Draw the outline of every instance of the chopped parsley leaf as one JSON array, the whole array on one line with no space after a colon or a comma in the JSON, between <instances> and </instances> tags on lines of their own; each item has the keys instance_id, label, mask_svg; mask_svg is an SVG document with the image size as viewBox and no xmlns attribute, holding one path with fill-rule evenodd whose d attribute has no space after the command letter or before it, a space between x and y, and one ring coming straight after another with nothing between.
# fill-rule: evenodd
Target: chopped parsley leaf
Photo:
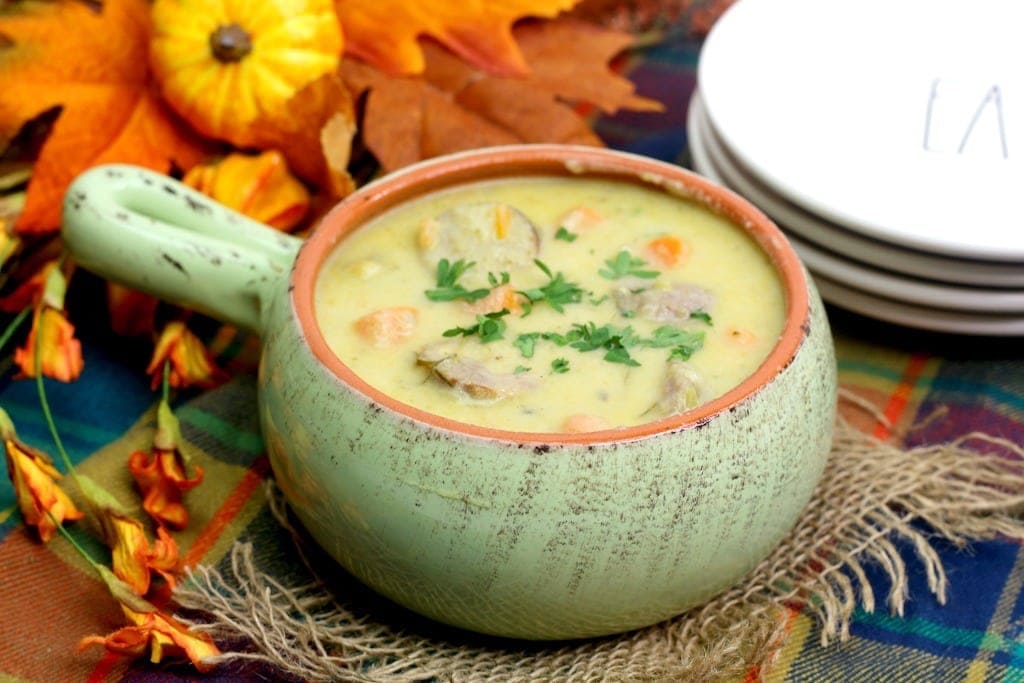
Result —
<instances>
[{"instance_id":1,"label":"chopped parsley leaf","mask_svg":"<svg viewBox=\"0 0 1024 683\"><path fill-rule=\"evenodd\" d=\"M669 356L669 360L687 360L697 351L702 348L705 336L703 332L686 332L687 337L672 349Z\"/></svg>"},{"instance_id":2,"label":"chopped parsley leaf","mask_svg":"<svg viewBox=\"0 0 1024 683\"><path fill-rule=\"evenodd\" d=\"M499 340L503 338L507 325L501 318L510 312L506 309L500 311L476 316L477 324L467 327L456 327L443 332L443 337L468 336L478 335L482 343L487 343Z\"/></svg>"},{"instance_id":3,"label":"chopped parsley leaf","mask_svg":"<svg viewBox=\"0 0 1024 683\"><path fill-rule=\"evenodd\" d=\"M569 361L564 358L557 358L552 361L551 364L552 371L559 374L565 373L569 371Z\"/></svg>"},{"instance_id":4,"label":"chopped parsley leaf","mask_svg":"<svg viewBox=\"0 0 1024 683\"><path fill-rule=\"evenodd\" d=\"M618 329L608 325L598 327L592 322L584 324L575 324L569 335L572 339L570 346L584 352L600 349L605 349L604 361L634 366L641 365L631 357L627 349L640 343L640 339L636 337L631 327Z\"/></svg>"},{"instance_id":5,"label":"chopped parsley leaf","mask_svg":"<svg viewBox=\"0 0 1024 683\"><path fill-rule=\"evenodd\" d=\"M524 358L532 358L534 354L536 341L540 337L540 333L534 332L521 334L513 341L513 345L520 350L521 354Z\"/></svg>"},{"instance_id":6,"label":"chopped parsley leaf","mask_svg":"<svg viewBox=\"0 0 1024 683\"><path fill-rule=\"evenodd\" d=\"M510 281L510 276L508 272L504 271L500 273L500 278L493 273L489 272L487 277L490 284L492 288L495 287L506 284Z\"/></svg>"},{"instance_id":7,"label":"chopped parsley leaf","mask_svg":"<svg viewBox=\"0 0 1024 683\"><path fill-rule=\"evenodd\" d=\"M554 236L556 240L557 239L565 241L571 243L575 241L579 236L571 232L563 226L559 227Z\"/></svg>"},{"instance_id":8,"label":"chopped parsley leaf","mask_svg":"<svg viewBox=\"0 0 1024 683\"><path fill-rule=\"evenodd\" d=\"M525 366L521 365L517 365L513 372L515 374L522 374L530 371L532 368Z\"/></svg>"},{"instance_id":9,"label":"chopped parsley leaf","mask_svg":"<svg viewBox=\"0 0 1024 683\"><path fill-rule=\"evenodd\" d=\"M689 318L699 320L709 325L712 325L712 319L709 313L702 309L698 309L690 313Z\"/></svg>"},{"instance_id":10,"label":"chopped parsley leaf","mask_svg":"<svg viewBox=\"0 0 1024 683\"><path fill-rule=\"evenodd\" d=\"M658 277L659 271L641 269L648 264L645 260L633 257L627 250L621 250L614 258L604 261L607 268L599 270L599 275L607 279L618 279L629 276L645 279L653 279Z\"/></svg>"},{"instance_id":11,"label":"chopped parsley leaf","mask_svg":"<svg viewBox=\"0 0 1024 683\"><path fill-rule=\"evenodd\" d=\"M577 303L583 298L584 290L574 283L566 281L562 272L553 275L548 266L538 259L533 261L549 279L548 283L540 287L530 289L518 292L527 298L529 302L523 315L527 315L534 304L546 301L554 309L560 313L564 312L564 304Z\"/></svg>"},{"instance_id":12,"label":"chopped parsley leaf","mask_svg":"<svg viewBox=\"0 0 1024 683\"><path fill-rule=\"evenodd\" d=\"M458 279L476 262L460 259L451 264L447 259L443 258L437 263L436 278L436 289L424 291L427 298L433 301L443 301L464 300L468 302L472 302L482 298L489 293L489 289L485 288L469 290L457 283Z\"/></svg>"}]
</instances>

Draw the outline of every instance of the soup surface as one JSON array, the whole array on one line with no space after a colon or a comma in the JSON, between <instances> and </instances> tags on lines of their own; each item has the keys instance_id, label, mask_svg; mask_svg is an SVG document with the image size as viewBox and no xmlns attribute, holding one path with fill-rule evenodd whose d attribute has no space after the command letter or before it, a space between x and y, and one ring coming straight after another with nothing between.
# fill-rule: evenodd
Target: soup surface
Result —
<instances>
[{"instance_id":1,"label":"soup surface","mask_svg":"<svg viewBox=\"0 0 1024 683\"><path fill-rule=\"evenodd\" d=\"M677 198L655 189L601 179L544 177L482 182L439 192L392 209L348 236L327 260L318 276L315 298L316 318L332 351L367 383L403 402L458 421L500 429L533 432L580 432L640 424L682 412L723 394L753 372L774 346L783 326L785 303L781 284L767 256L741 229L695 202Z\"/></svg>"}]
</instances>

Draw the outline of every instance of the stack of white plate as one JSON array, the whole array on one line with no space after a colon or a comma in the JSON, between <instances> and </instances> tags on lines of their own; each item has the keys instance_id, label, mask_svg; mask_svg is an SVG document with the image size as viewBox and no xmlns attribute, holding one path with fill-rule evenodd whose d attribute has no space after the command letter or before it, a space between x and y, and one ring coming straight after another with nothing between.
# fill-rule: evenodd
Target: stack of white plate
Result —
<instances>
[{"instance_id":1,"label":"stack of white plate","mask_svg":"<svg viewBox=\"0 0 1024 683\"><path fill-rule=\"evenodd\" d=\"M1024 335L1024 39L1024 4L1018 0L976 0L968 5L955 0L738 0L715 25L703 46L698 69L698 86L690 105L688 133L694 169L751 200L785 230L828 302L869 316L917 328L978 335Z\"/></svg>"}]
</instances>

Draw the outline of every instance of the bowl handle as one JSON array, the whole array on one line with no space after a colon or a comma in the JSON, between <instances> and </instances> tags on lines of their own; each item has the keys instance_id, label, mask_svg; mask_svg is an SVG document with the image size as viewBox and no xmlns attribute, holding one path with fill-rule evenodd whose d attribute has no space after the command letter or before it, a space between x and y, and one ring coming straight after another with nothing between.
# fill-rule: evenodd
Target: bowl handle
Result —
<instances>
[{"instance_id":1,"label":"bowl handle","mask_svg":"<svg viewBox=\"0 0 1024 683\"><path fill-rule=\"evenodd\" d=\"M167 176L138 167L126 165L100 165L85 172L73 181L64 198L62 237L74 260L97 275L258 333L263 330L263 310L270 297L283 295L279 286L288 274L302 240L260 224Z\"/></svg>"}]
</instances>

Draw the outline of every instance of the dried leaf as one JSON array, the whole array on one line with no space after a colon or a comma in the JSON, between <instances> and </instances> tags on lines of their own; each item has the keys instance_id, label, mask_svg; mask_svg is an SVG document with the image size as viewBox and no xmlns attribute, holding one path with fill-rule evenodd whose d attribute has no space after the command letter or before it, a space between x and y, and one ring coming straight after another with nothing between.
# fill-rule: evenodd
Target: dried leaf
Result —
<instances>
[{"instance_id":1,"label":"dried leaf","mask_svg":"<svg viewBox=\"0 0 1024 683\"><path fill-rule=\"evenodd\" d=\"M296 93L287 104L288 118L270 117L259 120L254 125L252 131L257 146L264 149L277 148L284 154L291 169L307 181L315 184L333 198L341 198L352 192L356 185L347 170L352 141L356 131L353 97L346 85L339 76L332 74L317 79Z\"/></svg>"},{"instance_id":2,"label":"dried leaf","mask_svg":"<svg viewBox=\"0 0 1024 683\"><path fill-rule=\"evenodd\" d=\"M554 21L530 22L517 26L514 34L529 62L530 76L509 78L483 73L436 44L423 44L426 63L422 77L393 77L356 60L344 59L341 72L348 86L356 95L369 90L363 117L363 140L386 172L426 158L468 149L521 142L550 142L590 145L603 144L573 105L586 103L610 112L623 108L645 111L661 111L661 103L635 95L632 82L609 69L608 62L632 42L630 36L564 17Z\"/></svg>"},{"instance_id":3,"label":"dried leaf","mask_svg":"<svg viewBox=\"0 0 1024 683\"><path fill-rule=\"evenodd\" d=\"M579 0L511 0L465 3L404 0L338 0L336 7L345 34L346 54L360 58L391 74L417 74L423 72L425 61L418 38L422 36L430 36L482 70L500 74L524 74L529 70L512 34L511 26L518 19L530 16L552 18L576 5Z\"/></svg>"},{"instance_id":4,"label":"dried leaf","mask_svg":"<svg viewBox=\"0 0 1024 683\"><path fill-rule=\"evenodd\" d=\"M24 208L15 227L22 233L50 232L59 228L61 200L70 180L90 166L111 162L133 163L166 172L174 165L186 169L203 157L204 143L175 118L151 88L146 56L149 30L149 6L146 0L104 0L102 11L95 11L84 3L65 0L60 2L24 2L0 15L0 77L5 89L0 100L0 148L11 140L28 120L54 107L63 107L35 163Z\"/></svg>"}]
</instances>

